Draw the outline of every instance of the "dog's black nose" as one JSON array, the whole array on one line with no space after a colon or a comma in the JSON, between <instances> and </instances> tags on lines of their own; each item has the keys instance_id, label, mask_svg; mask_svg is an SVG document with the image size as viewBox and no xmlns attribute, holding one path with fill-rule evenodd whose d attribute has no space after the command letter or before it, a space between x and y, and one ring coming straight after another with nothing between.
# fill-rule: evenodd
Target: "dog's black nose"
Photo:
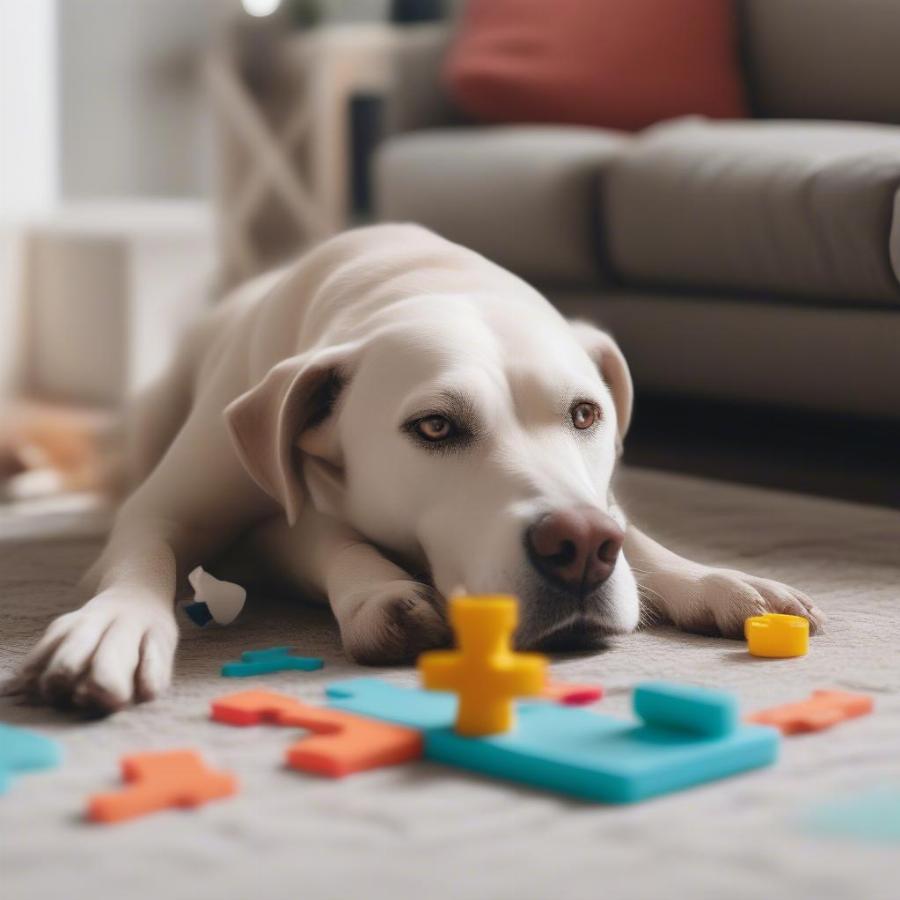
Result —
<instances>
[{"instance_id":1,"label":"dog's black nose","mask_svg":"<svg viewBox=\"0 0 900 900\"><path fill-rule=\"evenodd\" d=\"M563 586L568 590L581 596L588 594L612 574L624 540L624 532L611 517L601 511L585 507L562 510L544 515L528 529L526 538L531 562L544 577Z\"/></svg>"}]
</instances>

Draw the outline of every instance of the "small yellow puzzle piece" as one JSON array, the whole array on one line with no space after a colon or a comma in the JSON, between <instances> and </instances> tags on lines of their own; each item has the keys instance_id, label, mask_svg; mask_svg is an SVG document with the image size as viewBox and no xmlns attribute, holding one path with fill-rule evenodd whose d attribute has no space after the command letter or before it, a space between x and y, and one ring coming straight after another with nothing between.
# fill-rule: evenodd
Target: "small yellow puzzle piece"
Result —
<instances>
[{"instance_id":1,"label":"small yellow puzzle piece","mask_svg":"<svg viewBox=\"0 0 900 900\"><path fill-rule=\"evenodd\" d=\"M748 642L748 649L751 655L770 658L785 658L802 656L808 652L809 622L801 616L770 613L748 618L745 622L745 637Z\"/></svg>"},{"instance_id":2,"label":"small yellow puzzle piece","mask_svg":"<svg viewBox=\"0 0 900 900\"><path fill-rule=\"evenodd\" d=\"M510 731L514 724L513 699L518 696L537 696L545 687L547 660L541 654L516 653L511 649L510 638L517 624L518 606L514 596L457 597L450 601L449 618L457 639L458 650L428 652L419 657L418 668L426 689L455 692L459 696L456 724L457 733L468 736L480 736Z\"/></svg>"}]
</instances>

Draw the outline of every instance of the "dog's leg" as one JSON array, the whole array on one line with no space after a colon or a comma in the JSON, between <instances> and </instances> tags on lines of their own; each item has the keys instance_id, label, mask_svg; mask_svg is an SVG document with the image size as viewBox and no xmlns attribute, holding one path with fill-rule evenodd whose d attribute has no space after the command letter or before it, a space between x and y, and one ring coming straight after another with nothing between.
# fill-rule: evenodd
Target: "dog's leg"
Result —
<instances>
[{"instance_id":1,"label":"dog's leg","mask_svg":"<svg viewBox=\"0 0 900 900\"><path fill-rule=\"evenodd\" d=\"M89 707L102 711L114 710L134 700L146 700L163 691L170 681L177 636L174 603L177 578L231 539L244 518L258 513L261 502L268 499L250 482L234 454L229 452L228 437L216 418L199 418L186 424L161 463L121 509L104 552L85 578L85 585L93 595L84 606L55 620L25 661L13 689L40 701Z\"/></svg>"},{"instance_id":2,"label":"dog's leg","mask_svg":"<svg viewBox=\"0 0 900 900\"><path fill-rule=\"evenodd\" d=\"M327 599L337 620L345 650L358 663L374 665L385 665L413 661L422 650L448 645L450 633L446 620L444 599L431 586L416 580L406 571L387 559L372 545L346 525L307 507L293 529L280 518L262 527L254 540L277 569L312 595Z\"/></svg>"},{"instance_id":3,"label":"dog's leg","mask_svg":"<svg viewBox=\"0 0 900 900\"><path fill-rule=\"evenodd\" d=\"M809 620L812 632L821 627L825 620L824 614L801 592L776 581L748 575L736 570L712 567L690 561L670 551L629 524L624 547L626 557L632 567L641 590L642 600L651 610L684 630L733 637L742 637L745 618L767 612L774 612L803 616Z\"/></svg>"}]
</instances>

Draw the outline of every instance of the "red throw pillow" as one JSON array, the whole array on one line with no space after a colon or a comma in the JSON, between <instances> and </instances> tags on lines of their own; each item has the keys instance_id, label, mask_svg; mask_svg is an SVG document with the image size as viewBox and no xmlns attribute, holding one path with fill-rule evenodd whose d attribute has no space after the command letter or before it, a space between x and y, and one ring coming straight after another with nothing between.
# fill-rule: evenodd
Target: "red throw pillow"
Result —
<instances>
[{"instance_id":1,"label":"red throw pillow","mask_svg":"<svg viewBox=\"0 0 900 900\"><path fill-rule=\"evenodd\" d=\"M700 114L716 118L744 117L747 113L738 60L735 13L732 0L468 0L443 73L452 98L463 112L479 120L498 123L523 122L570 123L633 130L679 115Z\"/></svg>"}]
</instances>

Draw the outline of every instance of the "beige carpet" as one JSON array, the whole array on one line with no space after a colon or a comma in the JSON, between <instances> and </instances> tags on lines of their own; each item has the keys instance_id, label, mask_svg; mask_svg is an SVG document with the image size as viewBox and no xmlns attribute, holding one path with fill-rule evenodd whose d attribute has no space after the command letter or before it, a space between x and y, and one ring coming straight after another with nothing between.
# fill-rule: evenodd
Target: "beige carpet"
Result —
<instances>
[{"instance_id":1,"label":"beige carpet","mask_svg":"<svg viewBox=\"0 0 900 900\"><path fill-rule=\"evenodd\" d=\"M591 806L425 764L370 773L336 783L284 770L279 763L289 736L275 728L238 729L207 722L208 700L234 687L217 676L219 665L245 649L288 643L327 660L324 672L266 677L257 683L318 700L325 682L361 673L344 660L327 614L253 598L243 617L231 628L199 630L185 623L175 688L165 699L101 722L79 723L47 711L2 704L0 719L33 727L62 741L67 761L57 771L21 777L0 801L0 895L6 900L25 898L190 898L196 900L311 898L584 898L898 897L900 844L821 834L811 824L821 803L849 799L874 785L900 785L900 513L643 472L629 472L625 480L633 516L678 549L702 559L765 573L803 586L830 615L829 633L815 639L808 658L783 661L752 660L739 643L689 636L664 628L624 638L604 654L555 661L558 676L604 683L609 695L602 708L625 715L631 687L645 678L681 680L734 690L747 710L801 698L817 687L835 687L875 695L876 713L826 733L788 739L776 767L627 808ZM70 586L97 549L96 518L77 511L64 514L0 519L0 675L10 672L50 618L70 604ZM88 826L79 819L87 795L117 784L117 758L126 752L169 747L198 747L214 764L234 771L243 783L239 796L192 812L170 811L117 827ZM392 671L386 677L409 683L409 671Z\"/></svg>"}]
</instances>

